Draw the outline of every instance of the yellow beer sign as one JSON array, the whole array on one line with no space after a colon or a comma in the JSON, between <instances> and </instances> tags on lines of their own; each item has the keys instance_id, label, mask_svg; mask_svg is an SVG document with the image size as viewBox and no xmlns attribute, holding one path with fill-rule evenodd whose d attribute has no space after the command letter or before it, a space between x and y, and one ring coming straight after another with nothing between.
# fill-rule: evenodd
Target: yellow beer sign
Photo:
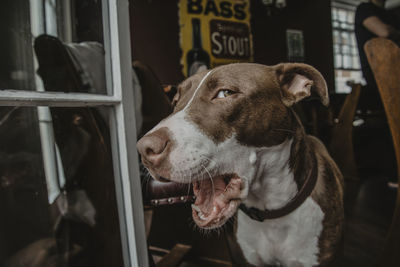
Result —
<instances>
[{"instance_id":1,"label":"yellow beer sign","mask_svg":"<svg viewBox=\"0 0 400 267\"><path fill-rule=\"evenodd\" d=\"M250 28L250 0L180 0L179 5L180 33L180 39L182 51L182 57L181 61L184 75L189 76L200 70L213 67L224 64L236 62L248 62L253 60L251 31Z\"/></svg>"}]
</instances>

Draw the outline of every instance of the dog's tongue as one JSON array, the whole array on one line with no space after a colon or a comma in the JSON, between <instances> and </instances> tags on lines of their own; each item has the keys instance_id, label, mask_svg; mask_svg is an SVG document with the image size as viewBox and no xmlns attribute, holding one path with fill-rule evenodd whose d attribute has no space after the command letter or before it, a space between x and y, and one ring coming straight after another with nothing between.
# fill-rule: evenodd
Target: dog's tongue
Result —
<instances>
[{"instance_id":1,"label":"dog's tongue","mask_svg":"<svg viewBox=\"0 0 400 267\"><path fill-rule=\"evenodd\" d=\"M218 196L222 194L225 190L226 184L222 178L217 178L212 181L211 179L201 181L194 185L194 190L196 197L195 205L200 208L203 214L207 216L211 213L214 207L214 202Z\"/></svg>"},{"instance_id":2,"label":"dog's tongue","mask_svg":"<svg viewBox=\"0 0 400 267\"><path fill-rule=\"evenodd\" d=\"M194 183L193 187L196 200L194 204L194 208L198 213L199 218L204 221L204 224L207 224L216 219L220 217L220 212L228 206L230 200L239 196L240 192L240 178L232 175L228 176L225 175L223 176L214 177L212 180L210 179L199 181ZM225 180L229 181L228 185Z\"/></svg>"}]
</instances>

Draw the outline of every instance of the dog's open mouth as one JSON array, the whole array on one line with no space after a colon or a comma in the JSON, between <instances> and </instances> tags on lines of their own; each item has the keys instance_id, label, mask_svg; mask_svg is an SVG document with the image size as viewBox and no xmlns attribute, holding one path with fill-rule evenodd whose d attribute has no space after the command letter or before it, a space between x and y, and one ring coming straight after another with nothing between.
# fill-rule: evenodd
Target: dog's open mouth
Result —
<instances>
[{"instance_id":1,"label":"dog's open mouth","mask_svg":"<svg viewBox=\"0 0 400 267\"><path fill-rule=\"evenodd\" d=\"M234 174L225 174L227 175L222 175L209 179L193 182L193 188L196 199L195 203L192 206L192 213L194 221L200 227L210 229L221 226L235 213L240 201L240 196L242 184L241 178Z\"/></svg>"}]
</instances>

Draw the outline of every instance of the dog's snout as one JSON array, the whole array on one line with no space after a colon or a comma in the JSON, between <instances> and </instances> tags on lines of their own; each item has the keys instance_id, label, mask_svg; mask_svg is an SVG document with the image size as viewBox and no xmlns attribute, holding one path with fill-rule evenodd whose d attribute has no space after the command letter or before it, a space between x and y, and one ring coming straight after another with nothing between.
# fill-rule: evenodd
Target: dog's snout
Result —
<instances>
[{"instance_id":1,"label":"dog's snout","mask_svg":"<svg viewBox=\"0 0 400 267\"><path fill-rule=\"evenodd\" d=\"M142 157L143 161L148 163L153 167L157 167L161 165L162 161L164 160L167 155L167 148L169 145L170 141L167 129L165 128L161 128L151 133L146 135L139 140L137 144L137 148Z\"/></svg>"}]
</instances>

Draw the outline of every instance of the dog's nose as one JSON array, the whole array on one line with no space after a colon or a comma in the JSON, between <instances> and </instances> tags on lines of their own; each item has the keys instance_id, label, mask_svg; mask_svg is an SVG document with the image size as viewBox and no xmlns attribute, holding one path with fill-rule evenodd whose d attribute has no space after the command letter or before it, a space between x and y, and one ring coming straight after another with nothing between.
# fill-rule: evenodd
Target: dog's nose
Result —
<instances>
[{"instance_id":1,"label":"dog's nose","mask_svg":"<svg viewBox=\"0 0 400 267\"><path fill-rule=\"evenodd\" d=\"M157 167L161 165L162 161L164 160L167 155L167 148L170 141L167 128L161 128L153 132L142 137L137 143L137 148L142 157L142 159L153 167Z\"/></svg>"}]
</instances>

